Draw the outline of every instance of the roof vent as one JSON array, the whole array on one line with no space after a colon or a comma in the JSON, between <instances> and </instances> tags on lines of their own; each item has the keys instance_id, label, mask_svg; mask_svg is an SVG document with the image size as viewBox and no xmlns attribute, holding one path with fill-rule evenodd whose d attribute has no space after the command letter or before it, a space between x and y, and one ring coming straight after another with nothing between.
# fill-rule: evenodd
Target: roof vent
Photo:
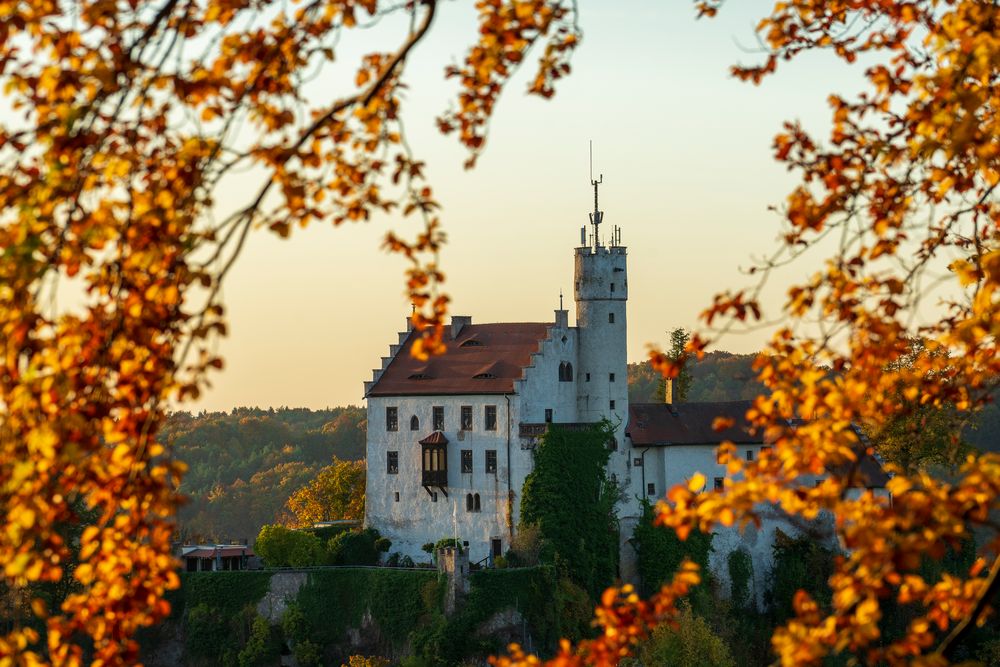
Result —
<instances>
[{"instance_id":1,"label":"roof vent","mask_svg":"<svg viewBox=\"0 0 1000 667\"><path fill-rule=\"evenodd\" d=\"M431 376L427 374L422 372L411 374L408 379L415 380L424 380L431 379Z\"/></svg>"},{"instance_id":2,"label":"roof vent","mask_svg":"<svg viewBox=\"0 0 1000 667\"><path fill-rule=\"evenodd\" d=\"M471 338L461 343L460 348L472 347L483 346L483 343L475 338Z\"/></svg>"},{"instance_id":3,"label":"roof vent","mask_svg":"<svg viewBox=\"0 0 1000 667\"><path fill-rule=\"evenodd\" d=\"M497 376L494 374L486 372L488 373L480 373L475 375L473 379L496 379Z\"/></svg>"}]
</instances>

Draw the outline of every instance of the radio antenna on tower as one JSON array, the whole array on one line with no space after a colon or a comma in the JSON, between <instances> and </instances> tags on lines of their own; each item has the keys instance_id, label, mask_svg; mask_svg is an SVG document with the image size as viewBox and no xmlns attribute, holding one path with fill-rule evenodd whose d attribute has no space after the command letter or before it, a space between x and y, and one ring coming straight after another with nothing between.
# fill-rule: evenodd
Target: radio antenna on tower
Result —
<instances>
[{"instance_id":1,"label":"radio antenna on tower","mask_svg":"<svg viewBox=\"0 0 1000 667\"><path fill-rule=\"evenodd\" d=\"M600 246L599 227L602 221L603 216L603 212L599 210L598 199L598 187L603 181L603 174L600 174L598 181L593 179L593 171L592 167L593 163L592 152L592 139L590 142L590 181L594 189L594 212L589 216L594 228L593 240L595 249Z\"/></svg>"}]
</instances>

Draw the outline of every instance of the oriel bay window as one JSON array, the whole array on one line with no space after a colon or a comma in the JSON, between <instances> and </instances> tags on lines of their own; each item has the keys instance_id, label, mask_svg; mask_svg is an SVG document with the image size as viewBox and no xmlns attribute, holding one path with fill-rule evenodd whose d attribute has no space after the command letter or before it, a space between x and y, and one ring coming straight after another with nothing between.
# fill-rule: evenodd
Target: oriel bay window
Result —
<instances>
[{"instance_id":1,"label":"oriel bay window","mask_svg":"<svg viewBox=\"0 0 1000 667\"><path fill-rule=\"evenodd\" d=\"M420 441L422 449L421 455L422 463L422 484L431 494L430 487L438 487L447 494L444 488L448 486L447 461L447 440L442 433L436 431L426 438Z\"/></svg>"}]
</instances>

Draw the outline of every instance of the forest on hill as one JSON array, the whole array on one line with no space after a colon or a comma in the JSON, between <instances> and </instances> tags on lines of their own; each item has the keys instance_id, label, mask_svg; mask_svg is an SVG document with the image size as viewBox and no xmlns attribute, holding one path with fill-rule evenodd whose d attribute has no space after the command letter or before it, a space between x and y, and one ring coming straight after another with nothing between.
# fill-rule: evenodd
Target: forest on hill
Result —
<instances>
[{"instance_id":1,"label":"forest on hill","mask_svg":"<svg viewBox=\"0 0 1000 667\"><path fill-rule=\"evenodd\" d=\"M172 413L162 431L163 441L173 446L173 454L189 466L180 490L187 498L178 515L180 539L195 541L253 540L262 525L278 520L290 495L311 481L322 468L330 464L333 456L343 460L361 460L364 456L366 417L363 407L349 406L316 411L302 408L234 408L231 412Z\"/></svg>"},{"instance_id":2,"label":"forest on hill","mask_svg":"<svg viewBox=\"0 0 1000 667\"><path fill-rule=\"evenodd\" d=\"M752 367L756 354L736 354L724 351L712 351L705 354L701 361L692 360L687 363L691 374L690 390L686 400L692 402L715 401L730 401L751 399L762 391L763 387L756 381ZM628 364L629 401L633 403L654 402L662 401L662 378L647 361Z\"/></svg>"}]
</instances>

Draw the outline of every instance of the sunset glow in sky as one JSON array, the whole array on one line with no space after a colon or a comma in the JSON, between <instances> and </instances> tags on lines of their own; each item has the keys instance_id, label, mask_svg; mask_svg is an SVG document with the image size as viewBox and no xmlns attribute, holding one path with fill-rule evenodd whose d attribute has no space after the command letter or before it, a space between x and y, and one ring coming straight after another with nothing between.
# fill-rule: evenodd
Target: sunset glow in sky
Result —
<instances>
[{"instance_id":1,"label":"sunset glow in sky","mask_svg":"<svg viewBox=\"0 0 1000 667\"><path fill-rule=\"evenodd\" d=\"M427 164L427 175L443 207L441 217L450 242L441 258L454 313L473 316L473 321L551 321L561 290L572 313L573 250L593 202L588 173L588 141L594 140L594 173L604 173L601 200L607 229L618 225L629 252L629 359L644 360L648 343L666 341L669 328L697 328L697 316L716 292L750 282L739 270L775 248L780 219L767 207L781 204L795 179L771 158L771 142L784 120L799 119L825 139L829 116L826 98L832 92L853 93L862 86L863 65L848 67L829 55L805 57L786 66L759 88L732 79L727 67L760 59L752 26L770 5L757 0L730 3L716 20L696 20L692 2L580 0L583 42L573 62L573 72L550 101L524 95L528 66L501 98L485 153L474 170L463 170L464 153L453 138L440 135L433 121L454 96L455 86L443 78L443 66L460 59L476 31L473 2L444 3L428 40L417 48L404 76L410 87L404 119L413 149ZM403 231L417 222L390 216L339 229L317 224L282 240L263 230L254 233L224 288L231 333L219 346L227 368L211 377L213 388L188 409L227 410L237 405L323 407L362 402L362 385L403 326L409 306L403 294L403 261L380 250L381 239L389 227ZM363 52L389 48L406 28L404 21L389 21L369 31L346 36L337 58L348 73ZM772 317L788 284L809 272L808 261L773 279L764 297ZM766 331L726 338L723 348L746 353L760 348ZM313 83L314 95L338 98L350 76ZM237 205L244 190L237 181L219 195L220 205Z\"/></svg>"}]
</instances>

